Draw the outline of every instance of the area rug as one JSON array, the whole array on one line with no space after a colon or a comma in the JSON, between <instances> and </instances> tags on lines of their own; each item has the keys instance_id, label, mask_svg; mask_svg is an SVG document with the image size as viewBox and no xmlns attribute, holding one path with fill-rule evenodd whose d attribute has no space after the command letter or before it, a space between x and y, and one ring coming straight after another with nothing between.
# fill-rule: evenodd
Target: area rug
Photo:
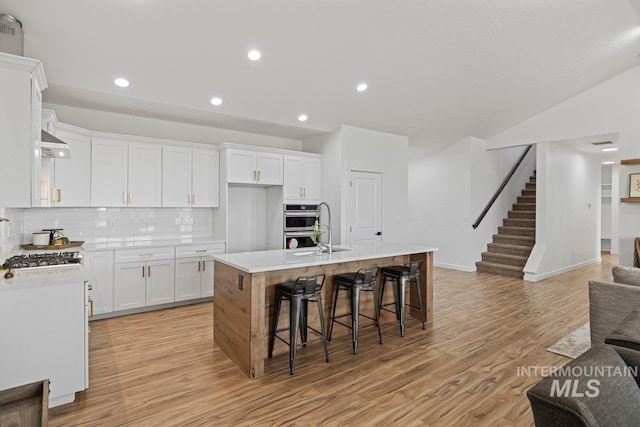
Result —
<instances>
[{"instance_id":1,"label":"area rug","mask_svg":"<svg viewBox=\"0 0 640 427\"><path fill-rule=\"evenodd\" d=\"M564 337L546 350L572 359L576 358L588 350L591 346L590 339L590 332L589 323L586 323L574 331Z\"/></svg>"}]
</instances>

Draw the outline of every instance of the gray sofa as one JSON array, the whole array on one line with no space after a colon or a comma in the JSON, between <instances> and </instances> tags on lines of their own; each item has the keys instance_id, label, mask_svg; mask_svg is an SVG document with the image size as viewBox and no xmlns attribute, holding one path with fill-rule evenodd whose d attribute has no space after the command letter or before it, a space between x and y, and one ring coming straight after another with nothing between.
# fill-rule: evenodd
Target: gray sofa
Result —
<instances>
[{"instance_id":1,"label":"gray sofa","mask_svg":"<svg viewBox=\"0 0 640 427\"><path fill-rule=\"evenodd\" d=\"M615 266L612 270L613 282L596 281L596 280L589 281L590 319L591 342L592 346L599 343L604 343L607 336L633 311L640 308L640 269L636 268Z\"/></svg>"}]
</instances>

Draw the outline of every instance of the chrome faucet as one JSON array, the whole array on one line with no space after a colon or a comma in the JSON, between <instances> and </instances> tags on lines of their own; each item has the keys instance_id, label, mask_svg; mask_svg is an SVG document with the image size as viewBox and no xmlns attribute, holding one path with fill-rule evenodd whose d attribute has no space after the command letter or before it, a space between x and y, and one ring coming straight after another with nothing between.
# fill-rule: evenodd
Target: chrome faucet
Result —
<instances>
[{"instance_id":1,"label":"chrome faucet","mask_svg":"<svg viewBox=\"0 0 640 427\"><path fill-rule=\"evenodd\" d=\"M321 209L322 205L326 206L328 215L328 222L327 226L328 230L328 242L317 243L319 246L327 248L327 251L330 255L332 252L332 233L331 218L331 214L329 206L326 202L322 202L317 205L316 212L319 220L320 219Z\"/></svg>"}]
</instances>

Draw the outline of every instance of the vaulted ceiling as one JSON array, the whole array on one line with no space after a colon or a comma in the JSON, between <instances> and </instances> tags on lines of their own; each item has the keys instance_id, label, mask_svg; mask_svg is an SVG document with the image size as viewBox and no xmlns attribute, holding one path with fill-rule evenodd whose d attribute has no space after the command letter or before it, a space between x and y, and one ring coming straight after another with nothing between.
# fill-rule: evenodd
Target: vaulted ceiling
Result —
<instances>
[{"instance_id":1,"label":"vaulted ceiling","mask_svg":"<svg viewBox=\"0 0 640 427\"><path fill-rule=\"evenodd\" d=\"M207 0L55 0L0 0L0 13L12 14L24 23L25 55L42 60L50 87L44 93L45 102L301 139L331 130L343 124L410 136L410 144L434 148L454 143L469 135L485 139L639 64L640 53L638 0ZM131 82L128 88L115 87L113 80L124 76ZM263 54L259 61L248 60L247 52L256 48ZM224 101L218 106L211 105L210 98L218 96ZM366 81L368 89L359 93L355 86ZM309 116L306 122L297 121L300 113Z\"/></svg>"}]
</instances>

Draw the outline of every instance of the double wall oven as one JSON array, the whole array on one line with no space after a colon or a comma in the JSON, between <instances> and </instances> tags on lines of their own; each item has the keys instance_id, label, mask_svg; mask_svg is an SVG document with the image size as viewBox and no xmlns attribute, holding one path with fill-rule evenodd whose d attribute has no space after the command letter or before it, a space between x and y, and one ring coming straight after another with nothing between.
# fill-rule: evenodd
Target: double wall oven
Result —
<instances>
[{"instance_id":1,"label":"double wall oven","mask_svg":"<svg viewBox=\"0 0 640 427\"><path fill-rule=\"evenodd\" d=\"M318 220L317 205L293 204L285 204L283 211L283 247L286 249L291 249L309 247L315 246L311 238L314 233L314 225Z\"/></svg>"}]
</instances>

